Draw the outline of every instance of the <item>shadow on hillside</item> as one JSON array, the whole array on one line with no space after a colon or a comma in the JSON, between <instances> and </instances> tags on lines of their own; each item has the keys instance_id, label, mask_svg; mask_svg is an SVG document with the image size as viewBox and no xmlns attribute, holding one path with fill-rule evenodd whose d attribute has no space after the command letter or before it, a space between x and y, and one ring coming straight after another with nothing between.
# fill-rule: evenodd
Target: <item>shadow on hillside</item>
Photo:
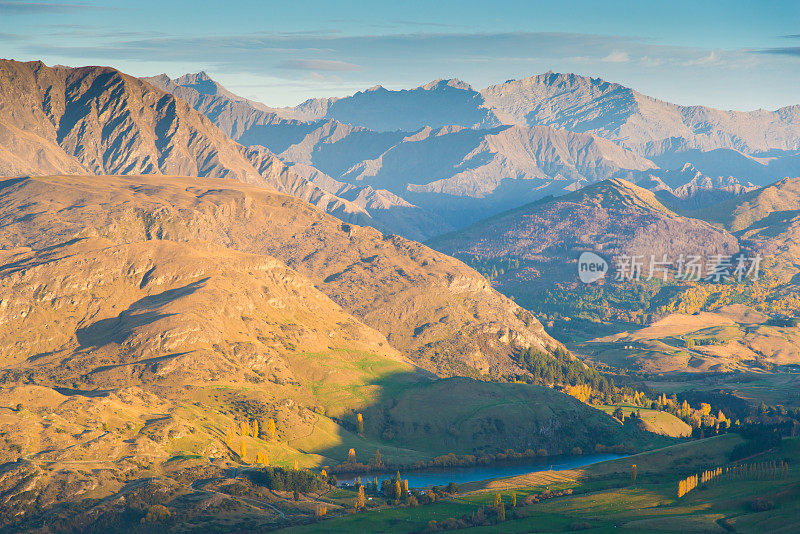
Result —
<instances>
[{"instance_id":1,"label":"shadow on hillside","mask_svg":"<svg viewBox=\"0 0 800 534\"><path fill-rule=\"evenodd\" d=\"M361 409L364 422L364 434L358 435L356 410L335 420L342 429L342 443L334 447L310 451L341 462L346 461L350 447L356 450L356 462L367 464L379 448L386 461L395 465L409 465L415 462L449 454L482 456L513 451L530 455L546 456L594 453L598 444L604 448L625 447L640 449L666 445L678 441L654 434L632 425L621 425L609 415L584 404L572 397L546 387L517 383L488 382L460 377L430 380L411 373L403 373L372 382L381 388L381 393L374 403Z\"/></svg>"},{"instance_id":2,"label":"shadow on hillside","mask_svg":"<svg viewBox=\"0 0 800 534\"><path fill-rule=\"evenodd\" d=\"M75 330L80 350L105 345L109 343L122 344L135 329L155 322L175 314L158 313L157 309L177 300L190 295L202 287L208 277L185 286L145 297L135 302L117 316L100 320L85 327Z\"/></svg>"}]
</instances>

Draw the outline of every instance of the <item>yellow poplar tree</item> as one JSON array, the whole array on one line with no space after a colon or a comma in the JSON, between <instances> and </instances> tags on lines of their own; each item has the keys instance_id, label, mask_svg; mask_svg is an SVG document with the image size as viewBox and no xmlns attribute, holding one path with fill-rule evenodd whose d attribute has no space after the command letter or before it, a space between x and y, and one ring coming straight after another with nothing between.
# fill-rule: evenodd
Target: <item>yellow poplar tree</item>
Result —
<instances>
[{"instance_id":1,"label":"yellow poplar tree","mask_svg":"<svg viewBox=\"0 0 800 534\"><path fill-rule=\"evenodd\" d=\"M268 436L270 440L275 440L276 432L276 428L274 419L270 418L267 422L267 428Z\"/></svg>"},{"instance_id":2,"label":"yellow poplar tree","mask_svg":"<svg viewBox=\"0 0 800 534\"><path fill-rule=\"evenodd\" d=\"M357 498L355 507L358 509L365 507L366 503L366 500L364 486L359 484Z\"/></svg>"},{"instance_id":3,"label":"yellow poplar tree","mask_svg":"<svg viewBox=\"0 0 800 534\"><path fill-rule=\"evenodd\" d=\"M359 434L363 434L364 432L364 425L363 416L360 412L357 415L357 429Z\"/></svg>"},{"instance_id":4,"label":"yellow poplar tree","mask_svg":"<svg viewBox=\"0 0 800 534\"><path fill-rule=\"evenodd\" d=\"M402 494L402 486L399 477L395 479L395 498L398 502Z\"/></svg>"},{"instance_id":5,"label":"yellow poplar tree","mask_svg":"<svg viewBox=\"0 0 800 534\"><path fill-rule=\"evenodd\" d=\"M258 438L259 434L259 428L257 420L253 420L252 423L252 435L254 438Z\"/></svg>"},{"instance_id":6,"label":"yellow poplar tree","mask_svg":"<svg viewBox=\"0 0 800 534\"><path fill-rule=\"evenodd\" d=\"M246 445L244 439L242 439L240 445L240 459L245 462L246 454Z\"/></svg>"}]
</instances>

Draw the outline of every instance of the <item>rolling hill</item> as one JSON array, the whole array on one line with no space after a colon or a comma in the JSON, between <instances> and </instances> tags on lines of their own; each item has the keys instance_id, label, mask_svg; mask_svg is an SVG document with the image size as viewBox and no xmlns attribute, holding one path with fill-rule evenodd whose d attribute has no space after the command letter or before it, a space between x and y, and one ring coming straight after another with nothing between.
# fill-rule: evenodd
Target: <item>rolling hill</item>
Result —
<instances>
[{"instance_id":1,"label":"rolling hill","mask_svg":"<svg viewBox=\"0 0 800 534\"><path fill-rule=\"evenodd\" d=\"M363 322L384 333L391 345L424 366L443 375L483 373L496 374L514 373L516 365L509 356L520 348L533 347L541 351L557 345L531 314L491 288L485 278L461 262L398 236L385 236L371 228L347 224L322 213L301 200L239 182L153 176L131 177L46 177L4 182L0 195L4 199L0 240L6 249L25 247L37 249L54 246L77 237L96 236L124 244L157 238L183 242L202 240L240 251L272 256L308 279L335 302Z\"/></svg>"},{"instance_id":2,"label":"rolling hill","mask_svg":"<svg viewBox=\"0 0 800 534\"><path fill-rule=\"evenodd\" d=\"M517 282L549 284L555 281L577 282L576 261L581 252L591 251L609 260L620 255L662 258L665 254L670 259L696 254L705 257L717 254L732 254L738 251L738 242L732 235L705 222L677 215L661 204L653 193L623 180L605 180L564 196L545 199L482 221L466 229L430 241L433 247L451 254L489 261L515 257L523 263L520 268L501 277L500 284Z\"/></svg>"}]
</instances>

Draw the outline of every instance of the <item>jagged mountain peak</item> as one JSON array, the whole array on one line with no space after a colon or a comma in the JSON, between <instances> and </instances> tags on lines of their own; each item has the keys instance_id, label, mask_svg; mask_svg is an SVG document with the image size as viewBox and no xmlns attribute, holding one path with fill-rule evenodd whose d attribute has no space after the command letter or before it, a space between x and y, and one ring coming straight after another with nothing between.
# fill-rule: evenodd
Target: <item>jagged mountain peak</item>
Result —
<instances>
[{"instance_id":1,"label":"jagged mountain peak","mask_svg":"<svg viewBox=\"0 0 800 534\"><path fill-rule=\"evenodd\" d=\"M419 87L418 89L429 90L439 90L447 88L450 88L468 91L474 91L471 85L457 78L447 79L439 78Z\"/></svg>"}]
</instances>

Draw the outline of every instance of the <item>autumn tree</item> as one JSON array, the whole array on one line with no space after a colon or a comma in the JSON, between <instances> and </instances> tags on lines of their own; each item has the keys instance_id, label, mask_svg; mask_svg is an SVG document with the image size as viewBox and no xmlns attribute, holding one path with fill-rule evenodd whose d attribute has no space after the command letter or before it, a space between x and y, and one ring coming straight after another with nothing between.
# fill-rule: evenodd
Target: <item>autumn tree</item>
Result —
<instances>
[{"instance_id":1,"label":"autumn tree","mask_svg":"<svg viewBox=\"0 0 800 534\"><path fill-rule=\"evenodd\" d=\"M357 428L358 434L363 435L364 431L364 426L363 415L359 412L356 417L357 421Z\"/></svg>"},{"instance_id":2,"label":"autumn tree","mask_svg":"<svg viewBox=\"0 0 800 534\"><path fill-rule=\"evenodd\" d=\"M637 465L635 464L633 464L631 470L631 474L632 482L636 482L638 471Z\"/></svg>"},{"instance_id":3,"label":"autumn tree","mask_svg":"<svg viewBox=\"0 0 800 534\"><path fill-rule=\"evenodd\" d=\"M394 493L395 501L398 503L403 493L402 479L401 479L399 471L398 471L393 481L394 489Z\"/></svg>"},{"instance_id":4,"label":"autumn tree","mask_svg":"<svg viewBox=\"0 0 800 534\"><path fill-rule=\"evenodd\" d=\"M252 435L255 439L259 437L259 426L257 420L253 420L252 423Z\"/></svg>"},{"instance_id":5,"label":"autumn tree","mask_svg":"<svg viewBox=\"0 0 800 534\"><path fill-rule=\"evenodd\" d=\"M274 419L270 418L267 421L267 435L268 439L274 441L276 436L276 428Z\"/></svg>"},{"instance_id":6,"label":"autumn tree","mask_svg":"<svg viewBox=\"0 0 800 534\"><path fill-rule=\"evenodd\" d=\"M356 453L354 448L350 448L348 452L348 456L347 461L350 462L355 462Z\"/></svg>"},{"instance_id":7,"label":"autumn tree","mask_svg":"<svg viewBox=\"0 0 800 534\"><path fill-rule=\"evenodd\" d=\"M365 494L364 485L358 484L357 496L355 505L356 509L364 508L366 504L366 498Z\"/></svg>"},{"instance_id":8,"label":"autumn tree","mask_svg":"<svg viewBox=\"0 0 800 534\"><path fill-rule=\"evenodd\" d=\"M617 419L621 422L624 422L624 417L625 419L624 413L621 407L617 406L612 415L613 417Z\"/></svg>"},{"instance_id":9,"label":"autumn tree","mask_svg":"<svg viewBox=\"0 0 800 534\"><path fill-rule=\"evenodd\" d=\"M242 439L240 443L240 458L242 462L244 462L246 457L246 445L244 439Z\"/></svg>"}]
</instances>

